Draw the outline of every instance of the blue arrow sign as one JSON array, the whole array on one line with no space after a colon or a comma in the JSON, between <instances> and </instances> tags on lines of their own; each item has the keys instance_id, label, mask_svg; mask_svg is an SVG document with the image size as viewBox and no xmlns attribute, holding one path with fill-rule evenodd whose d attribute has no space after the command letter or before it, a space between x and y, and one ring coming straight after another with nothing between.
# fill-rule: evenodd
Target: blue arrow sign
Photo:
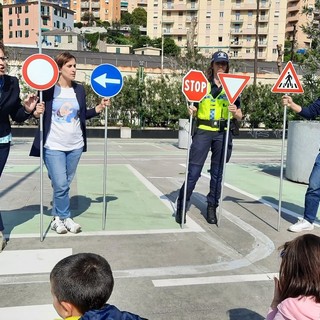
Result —
<instances>
[{"instance_id":1,"label":"blue arrow sign","mask_svg":"<svg viewBox=\"0 0 320 320\"><path fill-rule=\"evenodd\" d=\"M103 97L108 98L112 97L116 95L121 91L123 84L123 78L121 73L118 68L110 64L102 64L95 68L92 73L90 81L91 81L91 86L94 92L99 95Z\"/></svg>"}]
</instances>

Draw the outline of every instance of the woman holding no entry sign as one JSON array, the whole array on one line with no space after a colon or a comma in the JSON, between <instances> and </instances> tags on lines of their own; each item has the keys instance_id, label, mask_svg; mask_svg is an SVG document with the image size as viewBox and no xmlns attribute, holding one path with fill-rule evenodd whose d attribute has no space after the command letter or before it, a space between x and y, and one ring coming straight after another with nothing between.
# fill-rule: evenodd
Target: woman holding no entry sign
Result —
<instances>
[{"instance_id":1,"label":"woman holding no entry sign","mask_svg":"<svg viewBox=\"0 0 320 320\"><path fill-rule=\"evenodd\" d=\"M51 88L43 92L43 98L46 108L43 118L43 150L44 160L53 189L52 214L53 218L50 228L59 234L63 234L68 232L77 233L81 231L81 226L71 218L69 192L71 183L76 172L77 166L82 153L87 150L86 133L86 120L96 116L104 110L106 106L110 106L110 100L106 98L102 99L99 105L91 109L87 109L86 98L84 87L75 81L76 71L76 60L74 56L67 51L56 56L55 60L59 69L59 78L57 83ZM32 147L30 153L31 156L40 156L40 130L38 130Z\"/></svg>"}]
</instances>

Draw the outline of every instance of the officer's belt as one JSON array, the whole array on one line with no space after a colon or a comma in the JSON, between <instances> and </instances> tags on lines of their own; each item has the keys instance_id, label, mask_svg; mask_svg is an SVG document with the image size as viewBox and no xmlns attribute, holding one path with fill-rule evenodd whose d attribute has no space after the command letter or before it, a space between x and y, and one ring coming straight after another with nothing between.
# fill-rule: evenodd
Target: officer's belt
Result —
<instances>
[{"instance_id":1,"label":"officer's belt","mask_svg":"<svg viewBox=\"0 0 320 320\"><path fill-rule=\"evenodd\" d=\"M209 126L213 128L217 128L219 129L226 128L226 121L225 119L217 120L207 120L199 119L198 117L197 122L198 126L200 125L204 125Z\"/></svg>"}]
</instances>

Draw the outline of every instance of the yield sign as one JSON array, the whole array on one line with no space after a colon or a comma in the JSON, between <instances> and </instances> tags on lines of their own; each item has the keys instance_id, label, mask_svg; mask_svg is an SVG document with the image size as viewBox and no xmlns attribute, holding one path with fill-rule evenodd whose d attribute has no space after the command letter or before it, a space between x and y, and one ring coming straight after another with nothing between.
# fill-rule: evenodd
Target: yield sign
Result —
<instances>
[{"instance_id":1,"label":"yield sign","mask_svg":"<svg viewBox=\"0 0 320 320\"><path fill-rule=\"evenodd\" d=\"M294 67L291 61L289 61L283 70L279 77L277 81L271 90L272 92L277 93L303 93L304 91L298 77Z\"/></svg>"},{"instance_id":2,"label":"yield sign","mask_svg":"<svg viewBox=\"0 0 320 320\"><path fill-rule=\"evenodd\" d=\"M218 76L221 83L225 91L228 98L230 104L233 104L236 100L250 79L250 76L244 75L236 75L225 73L219 73Z\"/></svg>"}]
</instances>

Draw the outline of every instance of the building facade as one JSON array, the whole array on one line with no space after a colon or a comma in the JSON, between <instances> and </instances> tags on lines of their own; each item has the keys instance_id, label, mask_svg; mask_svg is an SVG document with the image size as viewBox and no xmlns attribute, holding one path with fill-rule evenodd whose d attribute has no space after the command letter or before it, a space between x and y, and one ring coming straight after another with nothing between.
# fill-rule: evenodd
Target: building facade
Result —
<instances>
[{"instance_id":1,"label":"building facade","mask_svg":"<svg viewBox=\"0 0 320 320\"><path fill-rule=\"evenodd\" d=\"M259 0L259 10L256 1L248 0L151 0L148 3L148 35L153 38L169 36L173 38L178 46L185 49L189 46L198 48L204 55L209 56L216 50L223 50L228 52L232 58L249 59L253 59L255 54L256 25L258 22L258 59L268 61L275 61L277 57L276 44L284 44L285 36L286 16L287 2L283 0Z\"/></svg>"},{"instance_id":2,"label":"building facade","mask_svg":"<svg viewBox=\"0 0 320 320\"><path fill-rule=\"evenodd\" d=\"M23 3L8 5L3 5L3 21L7 22L3 27L3 40L5 44L9 46L36 47L38 46L39 36L39 16L41 20L41 31L45 32L50 30L57 29L63 30L73 28L73 11L50 2L41 2L41 10L39 13L39 6L38 1L32 1ZM44 43L45 39L41 37L41 42Z\"/></svg>"},{"instance_id":3,"label":"building facade","mask_svg":"<svg viewBox=\"0 0 320 320\"><path fill-rule=\"evenodd\" d=\"M288 4L287 9L286 34L286 40L295 40L295 45L296 49L304 49L309 48L311 44L311 40L307 36L306 34L301 31L301 26L313 22L314 14L307 15L302 13L303 7L309 7L314 8L315 0L287 0Z\"/></svg>"},{"instance_id":4,"label":"building facade","mask_svg":"<svg viewBox=\"0 0 320 320\"><path fill-rule=\"evenodd\" d=\"M84 14L92 14L95 19L99 19L102 21L107 21L110 23L117 21L120 21L121 17L121 0L70 0L70 9L75 12L74 21L77 22L82 22L87 23L83 19Z\"/></svg>"}]
</instances>

